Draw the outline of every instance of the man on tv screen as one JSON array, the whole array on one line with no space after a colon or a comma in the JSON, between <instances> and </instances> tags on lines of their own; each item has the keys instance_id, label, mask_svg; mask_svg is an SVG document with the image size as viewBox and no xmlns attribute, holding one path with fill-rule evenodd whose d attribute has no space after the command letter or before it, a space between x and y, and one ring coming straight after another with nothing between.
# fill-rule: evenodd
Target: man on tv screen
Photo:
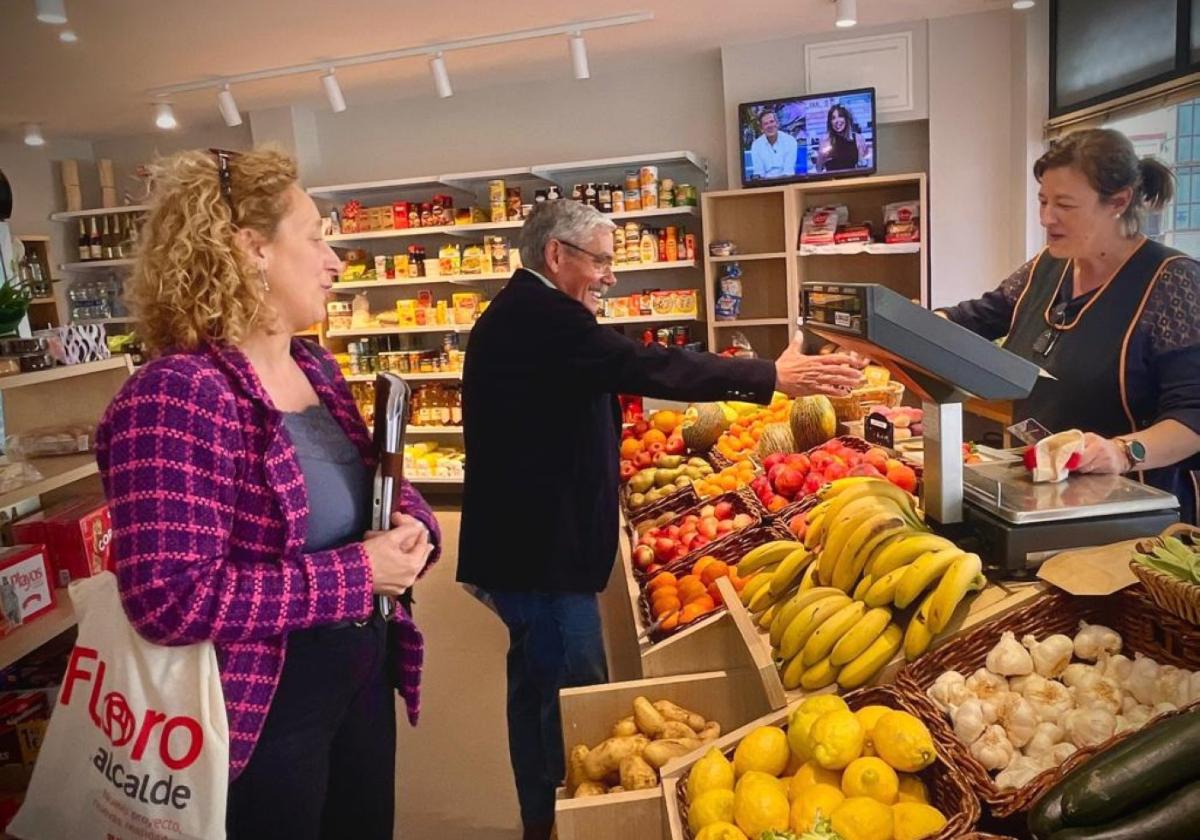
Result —
<instances>
[{"instance_id":1,"label":"man on tv screen","mask_svg":"<svg viewBox=\"0 0 1200 840\"><path fill-rule=\"evenodd\" d=\"M752 179L771 179L792 177L795 173L798 150L798 143L790 134L780 131L780 122L777 113L772 110L764 110L759 116L759 121L762 132L751 144L751 169L750 174Z\"/></svg>"}]
</instances>

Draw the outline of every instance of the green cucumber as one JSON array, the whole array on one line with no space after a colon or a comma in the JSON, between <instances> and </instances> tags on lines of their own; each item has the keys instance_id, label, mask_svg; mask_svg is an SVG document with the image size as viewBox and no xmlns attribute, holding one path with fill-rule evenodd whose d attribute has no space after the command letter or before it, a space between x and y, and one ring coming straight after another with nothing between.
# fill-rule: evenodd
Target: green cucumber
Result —
<instances>
[{"instance_id":1,"label":"green cucumber","mask_svg":"<svg viewBox=\"0 0 1200 840\"><path fill-rule=\"evenodd\" d=\"M1136 732L1111 748L1096 755L1064 777L1037 800L1028 815L1028 826L1033 837L1044 840L1056 831L1068 827L1103 823L1181 783L1179 769L1170 766L1174 761L1189 769L1184 780L1200 777L1200 769L1193 760L1200 737L1200 711L1192 711Z\"/></svg>"},{"instance_id":2,"label":"green cucumber","mask_svg":"<svg viewBox=\"0 0 1200 840\"><path fill-rule=\"evenodd\" d=\"M1050 835L1049 840L1195 840L1200 829L1200 781L1193 781L1122 819L1104 825L1076 827L1062 830Z\"/></svg>"}]
</instances>

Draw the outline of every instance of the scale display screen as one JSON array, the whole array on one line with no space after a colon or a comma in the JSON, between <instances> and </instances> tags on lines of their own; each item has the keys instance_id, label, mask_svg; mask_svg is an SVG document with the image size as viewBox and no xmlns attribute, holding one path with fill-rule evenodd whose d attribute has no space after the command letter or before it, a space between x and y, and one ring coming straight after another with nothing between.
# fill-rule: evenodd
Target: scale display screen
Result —
<instances>
[{"instance_id":1,"label":"scale display screen","mask_svg":"<svg viewBox=\"0 0 1200 840\"><path fill-rule=\"evenodd\" d=\"M863 297L860 293L841 291L821 291L818 287L811 290L806 289L805 300L805 323L818 323L861 334L863 326Z\"/></svg>"}]
</instances>

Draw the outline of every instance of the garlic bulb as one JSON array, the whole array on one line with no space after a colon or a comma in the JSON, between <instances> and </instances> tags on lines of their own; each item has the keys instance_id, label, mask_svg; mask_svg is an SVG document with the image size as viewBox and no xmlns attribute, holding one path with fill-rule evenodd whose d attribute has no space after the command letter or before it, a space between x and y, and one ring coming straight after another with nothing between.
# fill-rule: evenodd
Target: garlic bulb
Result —
<instances>
[{"instance_id":1,"label":"garlic bulb","mask_svg":"<svg viewBox=\"0 0 1200 840\"><path fill-rule=\"evenodd\" d=\"M1176 711L1178 707L1172 703L1166 702L1158 702L1152 708L1152 718L1167 713Z\"/></svg>"},{"instance_id":2,"label":"garlic bulb","mask_svg":"<svg viewBox=\"0 0 1200 840\"><path fill-rule=\"evenodd\" d=\"M1011 743L1018 748L1025 746L1033 736L1038 723L1036 712L1028 700L1018 693L1011 692L1001 699L997 707L997 723L1003 727Z\"/></svg>"},{"instance_id":3,"label":"garlic bulb","mask_svg":"<svg viewBox=\"0 0 1200 840\"><path fill-rule=\"evenodd\" d=\"M1058 676L1070 663L1074 649L1073 640L1064 634L1054 634L1039 642L1032 634L1024 636L1021 643L1029 649L1035 672L1043 677L1052 678Z\"/></svg>"},{"instance_id":4,"label":"garlic bulb","mask_svg":"<svg viewBox=\"0 0 1200 840\"><path fill-rule=\"evenodd\" d=\"M1125 686L1126 690L1134 696L1140 704L1152 705L1155 701L1155 692L1159 666L1154 660L1136 653Z\"/></svg>"},{"instance_id":5,"label":"garlic bulb","mask_svg":"<svg viewBox=\"0 0 1200 840\"><path fill-rule=\"evenodd\" d=\"M948 713L961 704L971 696L965 686L966 679L962 674L956 671L947 671L939 676L935 682L927 691L927 696L944 712Z\"/></svg>"},{"instance_id":6,"label":"garlic bulb","mask_svg":"<svg viewBox=\"0 0 1200 840\"><path fill-rule=\"evenodd\" d=\"M950 713L955 735L965 744L971 744L981 736L987 727L980 701L976 698L971 698L964 701Z\"/></svg>"},{"instance_id":7,"label":"garlic bulb","mask_svg":"<svg viewBox=\"0 0 1200 840\"><path fill-rule=\"evenodd\" d=\"M1032 737L1023 749L1027 756L1039 756L1046 754L1062 741L1064 733L1061 727L1054 722L1044 721L1037 724Z\"/></svg>"},{"instance_id":8,"label":"garlic bulb","mask_svg":"<svg viewBox=\"0 0 1200 840\"><path fill-rule=\"evenodd\" d=\"M1071 664L1066 667L1060 677L1061 681L1068 687L1073 688L1086 679L1102 676L1096 670L1094 666L1076 662Z\"/></svg>"},{"instance_id":9,"label":"garlic bulb","mask_svg":"<svg viewBox=\"0 0 1200 840\"><path fill-rule=\"evenodd\" d=\"M1019 676L1029 674L1033 671L1033 662L1029 653L1016 639L1014 633L1007 631L1002 635L1000 640L987 655L986 662L987 669L993 673L1004 676Z\"/></svg>"},{"instance_id":10,"label":"garlic bulb","mask_svg":"<svg viewBox=\"0 0 1200 840\"><path fill-rule=\"evenodd\" d=\"M1122 708L1122 691L1119 685L1111 679L1097 676L1096 679L1079 684L1075 689L1074 696L1076 706L1081 709L1094 708L1102 708L1114 715L1120 712Z\"/></svg>"},{"instance_id":11,"label":"garlic bulb","mask_svg":"<svg viewBox=\"0 0 1200 840\"><path fill-rule=\"evenodd\" d=\"M1033 708L1035 713L1040 721L1058 722L1064 714L1074 708L1074 702L1069 689L1061 683L1056 680L1041 679L1040 683L1035 682L1028 685L1023 695Z\"/></svg>"},{"instance_id":12,"label":"garlic bulb","mask_svg":"<svg viewBox=\"0 0 1200 840\"><path fill-rule=\"evenodd\" d=\"M1054 746L1047 755L1049 765L1056 767L1062 765L1073 753L1077 751L1077 747L1070 742L1064 741Z\"/></svg>"},{"instance_id":13,"label":"garlic bulb","mask_svg":"<svg viewBox=\"0 0 1200 840\"><path fill-rule=\"evenodd\" d=\"M1103 676L1113 679L1119 684L1124 685L1127 681L1134 661L1122 654L1105 655L1097 662L1102 671Z\"/></svg>"},{"instance_id":14,"label":"garlic bulb","mask_svg":"<svg viewBox=\"0 0 1200 840\"><path fill-rule=\"evenodd\" d=\"M1004 678L982 667L965 680L965 688L973 696L982 701L989 701L993 702L1009 690L1008 683Z\"/></svg>"},{"instance_id":15,"label":"garlic bulb","mask_svg":"<svg viewBox=\"0 0 1200 840\"><path fill-rule=\"evenodd\" d=\"M1035 672L1030 674L1016 677L1009 678L1008 683L1010 690L1024 695L1031 685L1039 684L1045 681L1045 678Z\"/></svg>"},{"instance_id":16,"label":"garlic bulb","mask_svg":"<svg viewBox=\"0 0 1200 840\"><path fill-rule=\"evenodd\" d=\"M1003 770L1015 759L1016 751L1002 727L998 725L990 725L984 732L970 747L970 754L987 770Z\"/></svg>"},{"instance_id":17,"label":"garlic bulb","mask_svg":"<svg viewBox=\"0 0 1200 840\"><path fill-rule=\"evenodd\" d=\"M1154 703L1168 703L1178 706L1186 705L1188 701L1190 672L1168 665L1160 666L1155 682L1154 697Z\"/></svg>"},{"instance_id":18,"label":"garlic bulb","mask_svg":"<svg viewBox=\"0 0 1200 840\"><path fill-rule=\"evenodd\" d=\"M1122 644L1121 636L1113 630L1103 625L1091 625L1084 621L1080 621L1079 632L1075 635L1073 643L1075 656L1081 659L1095 662L1103 653L1115 654L1120 652Z\"/></svg>"},{"instance_id":19,"label":"garlic bulb","mask_svg":"<svg viewBox=\"0 0 1200 840\"><path fill-rule=\"evenodd\" d=\"M1154 714L1152 707L1139 704L1135 703L1128 709L1123 702L1122 715L1135 728L1140 728L1146 724Z\"/></svg>"},{"instance_id":20,"label":"garlic bulb","mask_svg":"<svg viewBox=\"0 0 1200 840\"><path fill-rule=\"evenodd\" d=\"M1029 756L1018 756L1001 772L995 778L996 786L1002 789L1023 787L1039 774L1048 768L1045 763L1037 758Z\"/></svg>"},{"instance_id":21,"label":"garlic bulb","mask_svg":"<svg viewBox=\"0 0 1200 840\"><path fill-rule=\"evenodd\" d=\"M1078 747L1094 746L1103 742L1113 735L1116 725L1115 715L1103 708L1094 707L1083 709L1075 709L1068 712L1063 716L1061 724L1069 741Z\"/></svg>"},{"instance_id":22,"label":"garlic bulb","mask_svg":"<svg viewBox=\"0 0 1200 840\"><path fill-rule=\"evenodd\" d=\"M1123 715L1116 715L1116 725L1114 730L1114 734L1118 734L1139 728Z\"/></svg>"}]
</instances>

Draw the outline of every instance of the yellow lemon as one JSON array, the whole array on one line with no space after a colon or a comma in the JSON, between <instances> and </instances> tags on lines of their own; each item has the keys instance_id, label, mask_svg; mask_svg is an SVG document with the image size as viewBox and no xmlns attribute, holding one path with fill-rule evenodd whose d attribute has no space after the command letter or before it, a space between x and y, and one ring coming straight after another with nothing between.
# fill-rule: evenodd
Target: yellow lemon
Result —
<instances>
[{"instance_id":1,"label":"yellow lemon","mask_svg":"<svg viewBox=\"0 0 1200 840\"><path fill-rule=\"evenodd\" d=\"M751 770L746 772L738 781L734 792L740 795L742 791L754 786L766 785L781 792L786 797L788 792L788 788L781 780L769 774L758 771Z\"/></svg>"},{"instance_id":2,"label":"yellow lemon","mask_svg":"<svg viewBox=\"0 0 1200 840\"><path fill-rule=\"evenodd\" d=\"M892 808L868 797L852 797L844 800L831 814L831 828L844 840L892 840L893 832L893 819Z\"/></svg>"},{"instance_id":3,"label":"yellow lemon","mask_svg":"<svg viewBox=\"0 0 1200 840\"><path fill-rule=\"evenodd\" d=\"M946 817L934 807L921 803L909 802L893 805L894 840L921 840L937 833L944 827L947 821Z\"/></svg>"},{"instance_id":4,"label":"yellow lemon","mask_svg":"<svg viewBox=\"0 0 1200 840\"><path fill-rule=\"evenodd\" d=\"M899 774L898 803L913 802L929 804L930 799L928 790L924 782L917 776L905 773Z\"/></svg>"},{"instance_id":5,"label":"yellow lemon","mask_svg":"<svg viewBox=\"0 0 1200 840\"><path fill-rule=\"evenodd\" d=\"M862 754L863 741L864 737L863 728L854 713L847 710L838 710L824 713L813 723L808 739L813 759L825 769L836 770L843 769Z\"/></svg>"},{"instance_id":6,"label":"yellow lemon","mask_svg":"<svg viewBox=\"0 0 1200 840\"><path fill-rule=\"evenodd\" d=\"M727 758L717 748L710 748L708 752L694 765L688 775L687 790L689 801L695 802L702 794L712 790L734 790L734 768Z\"/></svg>"},{"instance_id":7,"label":"yellow lemon","mask_svg":"<svg viewBox=\"0 0 1200 840\"><path fill-rule=\"evenodd\" d=\"M885 762L877 757L862 757L850 763L843 772L840 788L847 797L867 796L887 805L895 804L898 794L899 780L895 771Z\"/></svg>"},{"instance_id":8,"label":"yellow lemon","mask_svg":"<svg viewBox=\"0 0 1200 840\"><path fill-rule=\"evenodd\" d=\"M801 792L818 784L824 784L840 789L841 783L841 775L838 771L825 769L813 761L808 761L801 765L792 778L789 788L790 798L794 801Z\"/></svg>"},{"instance_id":9,"label":"yellow lemon","mask_svg":"<svg viewBox=\"0 0 1200 840\"><path fill-rule=\"evenodd\" d=\"M752 770L761 771L777 778L785 770L789 757L788 739L782 729L772 726L762 726L749 733L735 749L733 765L736 777L740 777L745 773Z\"/></svg>"},{"instance_id":10,"label":"yellow lemon","mask_svg":"<svg viewBox=\"0 0 1200 840\"><path fill-rule=\"evenodd\" d=\"M792 831L801 834L813 830L819 817L829 819L834 810L846 798L836 786L820 783L803 790L792 804L790 812L790 827Z\"/></svg>"},{"instance_id":11,"label":"yellow lemon","mask_svg":"<svg viewBox=\"0 0 1200 840\"><path fill-rule=\"evenodd\" d=\"M745 834L738 828L734 825L728 822L718 822L710 825L701 830L695 837L695 840L748 840Z\"/></svg>"},{"instance_id":12,"label":"yellow lemon","mask_svg":"<svg viewBox=\"0 0 1200 840\"><path fill-rule=\"evenodd\" d=\"M702 794L696 799L691 801L688 811L688 825L693 835L697 834L703 828L714 823L724 822L728 823L733 820L735 795L732 790L716 789Z\"/></svg>"},{"instance_id":13,"label":"yellow lemon","mask_svg":"<svg viewBox=\"0 0 1200 840\"><path fill-rule=\"evenodd\" d=\"M864 749L864 755L869 756L876 755L873 740L873 730L880 717L893 709L880 705L869 705L854 711L865 731Z\"/></svg>"},{"instance_id":14,"label":"yellow lemon","mask_svg":"<svg viewBox=\"0 0 1200 840\"><path fill-rule=\"evenodd\" d=\"M807 742L808 733L817 718L828 711L848 710L848 706L842 698L833 694L825 694L807 698L790 714L787 734L789 746L794 756L804 761L811 758Z\"/></svg>"},{"instance_id":15,"label":"yellow lemon","mask_svg":"<svg viewBox=\"0 0 1200 840\"><path fill-rule=\"evenodd\" d=\"M920 771L934 762L937 754L929 731L921 721L912 715L901 711L892 711L881 716L874 727L873 738L877 755L889 764L895 770L910 773Z\"/></svg>"},{"instance_id":16,"label":"yellow lemon","mask_svg":"<svg viewBox=\"0 0 1200 840\"><path fill-rule=\"evenodd\" d=\"M739 788L735 795L734 812L734 820L738 827L750 837L757 838L764 830L786 830L788 826L790 808L786 795L779 786L763 783L753 783Z\"/></svg>"},{"instance_id":17,"label":"yellow lemon","mask_svg":"<svg viewBox=\"0 0 1200 840\"><path fill-rule=\"evenodd\" d=\"M793 750L789 750L790 754L788 764L784 771L784 775L789 777L794 776L797 771L806 761L796 754ZM789 748L790 746L790 738L789 740Z\"/></svg>"}]
</instances>

